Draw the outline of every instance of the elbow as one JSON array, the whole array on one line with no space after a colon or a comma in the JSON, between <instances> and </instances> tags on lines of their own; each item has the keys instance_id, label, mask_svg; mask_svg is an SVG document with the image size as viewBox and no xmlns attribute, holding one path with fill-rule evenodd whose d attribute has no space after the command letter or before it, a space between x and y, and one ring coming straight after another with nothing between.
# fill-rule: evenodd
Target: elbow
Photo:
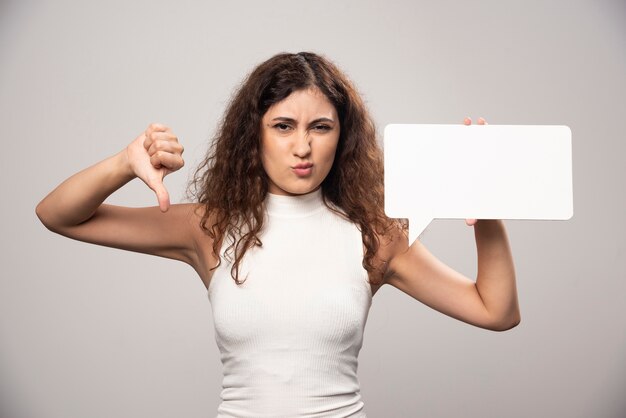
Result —
<instances>
[{"instance_id":1,"label":"elbow","mask_svg":"<svg viewBox=\"0 0 626 418\"><path fill-rule=\"evenodd\" d=\"M518 313L513 319L510 319L506 321L502 321L491 328L491 330L498 332L508 331L509 330L519 325L521 321L521 317Z\"/></svg>"},{"instance_id":2,"label":"elbow","mask_svg":"<svg viewBox=\"0 0 626 418\"><path fill-rule=\"evenodd\" d=\"M35 208L35 213L38 218L43 225L47 227L46 223L45 212L42 205L43 201L40 201Z\"/></svg>"},{"instance_id":3,"label":"elbow","mask_svg":"<svg viewBox=\"0 0 626 418\"><path fill-rule=\"evenodd\" d=\"M36 215L42 224L49 230L53 232L57 232L57 230L54 226L52 222L51 223L47 212L45 209L44 201L42 199L42 201L38 203L35 209L35 211Z\"/></svg>"},{"instance_id":4,"label":"elbow","mask_svg":"<svg viewBox=\"0 0 626 418\"><path fill-rule=\"evenodd\" d=\"M59 207L53 203L48 202L44 198L35 208L36 215L42 224L50 231L65 236L76 226L85 221L81 222L69 219L65 209Z\"/></svg>"}]
</instances>

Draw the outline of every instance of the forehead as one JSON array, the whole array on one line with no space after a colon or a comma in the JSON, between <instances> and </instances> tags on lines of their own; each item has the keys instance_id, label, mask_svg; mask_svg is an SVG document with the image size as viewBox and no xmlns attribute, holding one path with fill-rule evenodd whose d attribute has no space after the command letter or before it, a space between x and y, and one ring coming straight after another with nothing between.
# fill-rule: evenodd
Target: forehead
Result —
<instances>
[{"instance_id":1,"label":"forehead","mask_svg":"<svg viewBox=\"0 0 626 418\"><path fill-rule=\"evenodd\" d=\"M296 119L299 117L303 118L307 118L308 116L336 118L336 110L334 106L326 96L316 87L299 90L293 92L287 97L281 101L276 103L269 108L266 113L265 118L270 118L278 116L284 116Z\"/></svg>"}]
</instances>

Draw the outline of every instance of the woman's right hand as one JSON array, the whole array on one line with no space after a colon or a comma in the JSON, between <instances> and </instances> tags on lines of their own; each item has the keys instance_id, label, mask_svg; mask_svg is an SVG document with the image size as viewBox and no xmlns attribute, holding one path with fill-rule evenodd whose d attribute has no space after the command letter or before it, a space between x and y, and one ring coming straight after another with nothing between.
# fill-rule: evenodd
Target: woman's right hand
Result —
<instances>
[{"instance_id":1,"label":"woman's right hand","mask_svg":"<svg viewBox=\"0 0 626 418\"><path fill-rule=\"evenodd\" d=\"M151 123L146 130L127 146L126 151L129 167L135 175L141 179L146 185L156 193L160 209L165 213L169 208L170 204L169 195L163 183L163 177L183 167L184 163L182 156L184 149L169 127L158 123Z\"/></svg>"},{"instance_id":2,"label":"woman's right hand","mask_svg":"<svg viewBox=\"0 0 626 418\"><path fill-rule=\"evenodd\" d=\"M168 194L163 184L164 176L181 168L184 164L182 158L183 148L169 128L161 124L152 124L127 146L116 153L74 174L65 180L46 196L36 207L36 214L44 225L51 231L79 241L179 260L200 269L200 259L196 249L198 241L212 245L203 238L197 204L191 203L170 204ZM109 196L136 177L140 177L157 195L159 206L132 207L103 203Z\"/></svg>"}]
</instances>

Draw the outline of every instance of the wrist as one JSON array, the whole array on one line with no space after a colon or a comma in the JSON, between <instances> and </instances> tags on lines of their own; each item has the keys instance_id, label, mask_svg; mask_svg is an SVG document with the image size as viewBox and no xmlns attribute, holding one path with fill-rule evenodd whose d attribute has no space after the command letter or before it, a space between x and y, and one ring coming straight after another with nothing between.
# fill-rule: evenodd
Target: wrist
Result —
<instances>
[{"instance_id":1,"label":"wrist","mask_svg":"<svg viewBox=\"0 0 626 418\"><path fill-rule=\"evenodd\" d=\"M496 228L504 225L503 220L499 219L480 219L476 222L475 226L476 226L480 225L481 227L488 228Z\"/></svg>"},{"instance_id":2,"label":"wrist","mask_svg":"<svg viewBox=\"0 0 626 418\"><path fill-rule=\"evenodd\" d=\"M123 177L126 182L127 182L135 178L136 176L130 164L128 156L127 148L125 148L114 156L116 164L118 171Z\"/></svg>"},{"instance_id":3,"label":"wrist","mask_svg":"<svg viewBox=\"0 0 626 418\"><path fill-rule=\"evenodd\" d=\"M506 236L506 229L503 220L497 219L482 219L477 222L474 226L475 237L478 239L496 239L499 237Z\"/></svg>"}]
</instances>

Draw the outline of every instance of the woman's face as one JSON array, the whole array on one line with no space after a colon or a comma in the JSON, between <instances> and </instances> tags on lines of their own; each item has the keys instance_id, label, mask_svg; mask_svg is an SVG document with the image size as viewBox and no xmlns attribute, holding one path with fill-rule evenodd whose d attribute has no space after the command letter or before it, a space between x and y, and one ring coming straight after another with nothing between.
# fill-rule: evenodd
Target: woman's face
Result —
<instances>
[{"instance_id":1,"label":"woman's face","mask_svg":"<svg viewBox=\"0 0 626 418\"><path fill-rule=\"evenodd\" d=\"M331 169L334 159L340 132L338 116L335 107L317 87L308 89L295 91L286 98L270 107L262 118L261 137L261 155L263 167L269 178L269 193L282 195L295 195L304 194L317 190Z\"/></svg>"}]
</instances>

